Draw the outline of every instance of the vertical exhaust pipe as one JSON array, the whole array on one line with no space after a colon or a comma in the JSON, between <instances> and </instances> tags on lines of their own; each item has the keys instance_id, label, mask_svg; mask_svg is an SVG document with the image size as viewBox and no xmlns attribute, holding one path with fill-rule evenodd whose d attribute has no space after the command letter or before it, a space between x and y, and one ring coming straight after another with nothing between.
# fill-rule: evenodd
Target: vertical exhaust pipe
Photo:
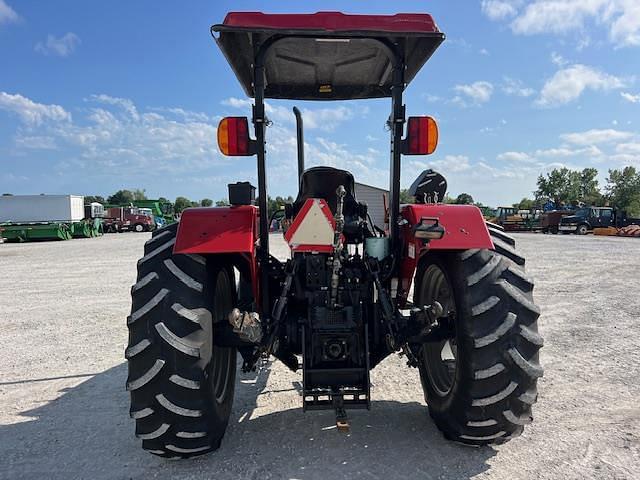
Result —
<instances>
[{"instance_id":1,"label":"vertical exhaust pipe","mask_svg":"<svg viewBox=\"0 0 640 480\"><path fill-rule=\"evenodd\" d=\"M299 109L294 106L293 108L293 112L296 118L297 145L298 176L299 182L304 170L304 142L303 121L301 113Z\"/></svg>"}]
</instances>

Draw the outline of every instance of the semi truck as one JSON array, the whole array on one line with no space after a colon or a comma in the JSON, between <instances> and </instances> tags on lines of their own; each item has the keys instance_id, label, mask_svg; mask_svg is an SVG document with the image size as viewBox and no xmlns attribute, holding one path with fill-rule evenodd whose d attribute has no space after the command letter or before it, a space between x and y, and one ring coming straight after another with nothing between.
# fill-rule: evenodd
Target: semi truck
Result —
<instances>
[{"instance_id":1,"label":"semi truck","mask_svg":"<svg viewBox=\"0 0 640 480\"><path fill-rule=\"evenodd\" d=\"M107 208L104 223L104 231L107 233L116 233L125 231L146 232L155 230L156 226L153 216L141 213L137 207L112 207Z\"/></svg>"},{"instance_id":2,"label":"semi truck","mask_svg":"<svg viewBox=\"0 0 640 480\"><path fill-rule=\"evenodd\" d=\"M148 211L152 214L154 219L156 228L161 228L164 226L172 224L176 222L174 206L171 202L159 200L148 199L146 200L134 200L128 203L114 204L109 204L105 206L107 209L120 207L127 208L135 207L144 213Z\"/></svg>"},{"instance_id":3,"label":"semi truck","mask_svg":"<svg viewBox=\"0 0 640 480\"><path fill-rule=\"evenodd\" d=\"M75 237L91 237L99 235L101 231L99 217L93 217L91 212L98 212L97 204L89 208L87 217L85 210L84 197L76 195L46 195L6 195L0 197L0 224L2 228L2 236L8 241L20 242L34 240L66 240Z\"/></svg>"},{"instance_id":4,"label":"semi truck","mask_svg":"<svg viewBox=\"0 0 640 480\"><path fill-rule=\"evenodd\" d=\"M627 212L611 207L584 207L579 209L571 215L563 217L560 222L559 231L565 234L574 233L580 235L584 235L592 231L596 228L601 228L614 227L621 228L640 223L640 219L628 217Z\"/></svg>"}]
</instances>

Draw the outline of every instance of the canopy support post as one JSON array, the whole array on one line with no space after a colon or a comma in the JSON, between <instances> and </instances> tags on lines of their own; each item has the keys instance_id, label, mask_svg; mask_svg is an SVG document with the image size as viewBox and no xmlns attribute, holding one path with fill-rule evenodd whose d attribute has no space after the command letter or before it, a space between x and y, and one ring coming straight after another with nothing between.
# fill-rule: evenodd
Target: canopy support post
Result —
<instances>
[{"instance_id":1,"label":"canopy support post","mask_svg":"<svg viewBox=\"0 0 640 480\"><path fill-rule=\"evenodd\" d=\"M399 258L400 253L399 224L400 185L401 167L402 137L404 132L405 114L405 108L403 104L404 78L404 63L399 57L394 60L393 72L392 95L392 109L390 119L391 141L390 209L389 216L389 228L392 252ZM395 265L399 265L398 261Z\"/></svg>"},{"instance_id":2,"label":"canopy support post","mask_svg":"<svg viewBox=\"0 0 640 480\"><path fill-rule=\"evenodd\" d=\"M266 182L266 164L265 137L266 121L264 99L265 84L264 79L264 55L257 53L254 71L255 104L253 108L253 122L255 130L257 149L257 156L259 223L259 243L258 258L260 270L260 286L259 290L262 321L269 326L270 307L269 286L269 273L268 269L269 261L268 196Z\"/></svg>"}]
</instances>

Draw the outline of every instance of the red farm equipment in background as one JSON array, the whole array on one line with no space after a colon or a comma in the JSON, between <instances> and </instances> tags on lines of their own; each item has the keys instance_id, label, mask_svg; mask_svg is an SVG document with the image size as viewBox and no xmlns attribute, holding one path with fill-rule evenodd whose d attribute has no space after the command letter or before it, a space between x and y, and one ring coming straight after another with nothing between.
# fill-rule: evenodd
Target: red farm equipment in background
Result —
<instances>
[{"instance_id":1,"label":"red farm equipment in background","mask_svg":"<svg viewBox=\"0 0 640 480\"><path fill-rule=\"evenodd\" d=\"M274 356L292 370L302 372L304 410L333 409L339 429L349 428L347 409L372 408L369 371L392 353L401 353L419 373L430 414L447 439L475 445L503 442L519 434L531 419L531 406L536 400L536 380L543 374L537 358L542 339L537 332L538 309L532 299L533 284L524 271L525 259L515 251L515 241L499 227L486 223L477 207L441 204L448 186L442 174L426 169L410 188L416 204L400 205L401 156L433 153L439 137L435 121L429 117L407 117L402 94L444 39L430 14L367 15L229 13L223 23L212 27L211 32L249 98L254 98L251 139L247 117L226 117L217 130L219 148L226 155L256 155L259 202L255 206L255 188L248 183L230 184L231 207L186 209L179 223L155 231L138 263L138 280L133 287L128 346L130 412L145 450L167 457L198 455L218 448L226 430L233 400L237 352L242 356L244 371L252 371L261 360ZM299 188L297 199L285 209L291 258L283 263L270 254L264 140L270 122L265 113L265 99L334 100L391 98L391 112L386 122L391 135L388 227L373 224L366 206L355 197L353 174L333 167L304 168L302 117L297 108Z\"/></svg>"}]
</instances>

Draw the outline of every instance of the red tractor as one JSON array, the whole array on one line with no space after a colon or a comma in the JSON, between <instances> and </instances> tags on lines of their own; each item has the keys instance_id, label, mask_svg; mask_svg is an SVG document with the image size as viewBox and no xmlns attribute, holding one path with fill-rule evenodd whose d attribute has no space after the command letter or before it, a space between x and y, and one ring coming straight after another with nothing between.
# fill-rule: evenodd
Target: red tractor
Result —
<instances>
[{"instance_id":1,"label":"red tractor","mask_svg":"<svg viewBox=\"0 0 640 480\"><path fill-rule=\"evenodd\" d=\"M304 410L334 409L338 428L349 428L346 410L371 408L369 371L394 352L405 356L410 367L418 368L430 415L447 439L474 445L501 443L519 434L532 419L531 408L537 397L536 382L543 373L537 354L543 342L537 328L538 309L532 298L533 283L524 270L525 259L515 250L515 241L497 226L486 223L476 206L439 204L447 190L445 178L430 169L422 173L410 189L417 203L400 205L401 155L425 155L435 151L438 131L431 117L406 117L402 93L444 39L430 14L352 15L330 12L311 14L232 13L210 30L248 96L254 99L252 124L255 138L250 137L247 117L224 117L217 130L219 147L225 155L257 156L259 201L255 206L255 188L245 182L230 185L230 207L187 209L178 223L155 231L138 263L138 281L132 288L132 309L127 321L129 331L127 387L131 394L131 414L144 449L164 457L189 457L219 448L232 409L238 352L245 372L254 370L259 362L274 356L294 371L302 371ZM331 167L304 168L301 116L298 111L299 194L285 212L291 257L284 263L270 255L265 162L265 134L270 122L265 113L265 99L332 100L362 99L390 97L391 164L388 227L373 225L366 205L357 201L352 173Z\"/></svg>"}]
</instances>

